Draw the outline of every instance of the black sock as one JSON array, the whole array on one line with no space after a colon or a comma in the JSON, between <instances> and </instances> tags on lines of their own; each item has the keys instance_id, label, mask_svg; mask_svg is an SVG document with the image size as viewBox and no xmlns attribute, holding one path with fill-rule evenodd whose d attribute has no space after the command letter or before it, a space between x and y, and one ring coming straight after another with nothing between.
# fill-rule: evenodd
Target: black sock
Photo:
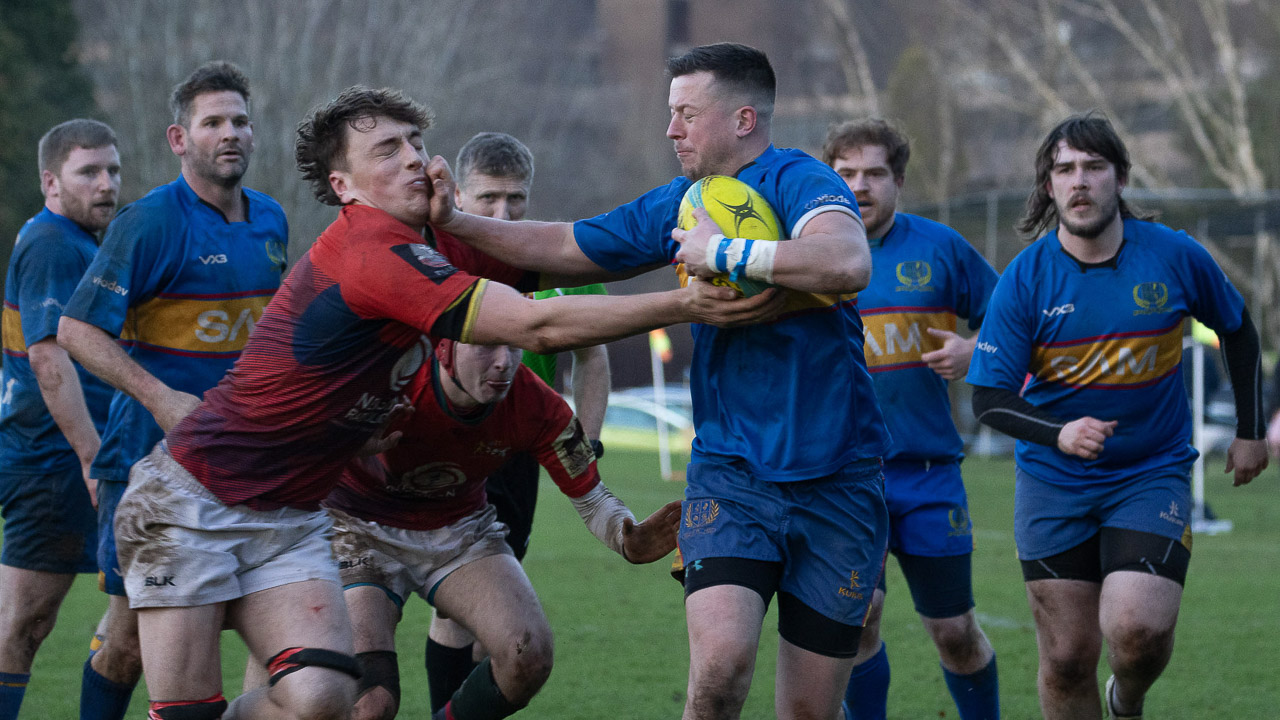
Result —
<instances>
[{"instance_id":1,"label":"black sock","mask_svg":"<svg viewBox=\"0 0 1280 720\"><path fill-rule=\"evenodd\" d=\"M425 665L428 675L429 692L432 712L438 711L450 700L477 665L472 659L473 645L469 644L461 648L448 647L428 638L425 655Z\"/></svg>"},{"instance_id":2,"label":"black sock","mask_svg":"<svg viewBox=\"0 0 1280 720\"><path fill-rule=\"evenodd\" d=\"M448 710L456 720L501 720L519 711L524 706L518 706L507 700L496 684L491 669L491 659L485 658L472 672L448 704Z\"/></svg>"}]
</instances>

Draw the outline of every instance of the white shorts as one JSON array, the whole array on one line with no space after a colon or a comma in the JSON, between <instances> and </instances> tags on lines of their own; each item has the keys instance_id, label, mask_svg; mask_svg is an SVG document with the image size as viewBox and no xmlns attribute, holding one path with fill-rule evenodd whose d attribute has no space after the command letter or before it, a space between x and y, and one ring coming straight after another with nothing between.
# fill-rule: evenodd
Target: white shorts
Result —
<instances>
[{"instance_id":1,"label":"white shorts","mask_svg":"<svg viewBox=\"0 0 1280 720\"><path fill-rule=\"evenodd\" d=\"M230 601L261 590L307 580L338 581L337 567L330 545L332 525L326 512L285 508L259 512L243 505L225 506L167 453L162 443L131 469L129 486L114 515L118 557L131 608L189 607Z\"/></svg>"},{"instance_id":2,"label":"white shorts","mask_svg":"<svg viewBox=\"0 0 1280 720\"><path fill-rule=\"evenodd\" d=\"M402 605L411 593L416 593L430 604L437 584L455 570L469 563L494 555L514 555L505 541L507 527L496 520L496 511L492 504L447 526L430 530L410 530L363 520L329 507L334 527L333 550L338 560L340 576L344 588L361 585L373 585L387 592L398 605Z\"/></svg>"}]
</instances>

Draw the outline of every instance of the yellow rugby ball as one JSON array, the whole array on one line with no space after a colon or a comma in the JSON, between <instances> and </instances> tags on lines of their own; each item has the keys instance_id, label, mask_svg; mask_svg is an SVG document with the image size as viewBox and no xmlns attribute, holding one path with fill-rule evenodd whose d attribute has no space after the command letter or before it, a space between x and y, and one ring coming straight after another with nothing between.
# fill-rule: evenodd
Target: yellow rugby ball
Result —
<instances>
[{"instance_id":1,"label":"yellow rugby ball","mask_svg":"<svg viewBox=\"0 0 1280 720\"><path fill-rule=\"evenodd\" d=\"M678 213L678 227L687 231L696 225L693 213L696 208L704 208L726 237L771 241L783 240L781 225L774 210L758 191L735 178L719 175L711 175L698 180L684 194ZM748 297L761 293L771 285L744 277L733 283L727 274L714 278L713 284L731 287Z\"/></svg>"}]
</instances>

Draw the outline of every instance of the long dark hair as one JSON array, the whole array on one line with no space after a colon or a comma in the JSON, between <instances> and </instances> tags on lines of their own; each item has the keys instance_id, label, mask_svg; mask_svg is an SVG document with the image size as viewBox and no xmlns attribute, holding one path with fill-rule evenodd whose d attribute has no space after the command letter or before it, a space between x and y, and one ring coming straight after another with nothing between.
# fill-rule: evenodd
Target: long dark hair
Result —
<instances>
[{"instance_id":1,"label":"long dark hair","mask_svg":"<svg viewBox=\"0 0 1280 720\"><path fill-rule=\"evenodd\" d=\"M1027 199L1025 213L1015 226L1017 231L1027 237L1034 238L1058 224L1059 219L1056 205L1047 188L1060 141L1065 140L1070 147L1100 156L1114 165L1118 181L1126 184L1128 180L1131 164L1126 147L1106 117L1096 112L1091 112L1081 115L1074 115L1059 123L1047 136L1038 149L1036 156L1036 172L1034 185ZM1155 215L1129 205L1123 197L1118 197L1119 211L1122 217L1133 217L1144 220L1151 219Z\"/></svg>"}]
</instances>

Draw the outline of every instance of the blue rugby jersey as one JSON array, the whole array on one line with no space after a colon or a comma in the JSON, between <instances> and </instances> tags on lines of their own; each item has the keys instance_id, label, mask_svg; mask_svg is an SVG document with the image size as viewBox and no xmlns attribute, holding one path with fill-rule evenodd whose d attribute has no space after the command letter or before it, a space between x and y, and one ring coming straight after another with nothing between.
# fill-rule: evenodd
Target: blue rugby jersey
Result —
<instances>
[{"instance_id":1,"label":"blue rugby jersey","mask_svg":"<svg viewBox=\"0 0 1280 720\"><path fill-rule=\"evenodd\" d=\"M109 227L101 249L74 293L64 314L96 326L120 338L131 358L166 385L199 397L215 385L232 366L281 281L285 267L288 231L283 209L267 195L246 188L247 221L229 224L220 211L200 199L181 176L122 209ZM126 482L130 468L164 436L151 414L137 401L121 392L114 394L102 445L92 470L100 480Z\"/></svg>"},{"instance_id":2,"label":"blue rugby jersey","mask_svg":"<svg viewBox=\"0 0 1280 720\"><path fill-rule=\"evenodd\" d=\"M1244 301L1206 250L1186 234L1155 223L1125 219L1124 242L1112 264L1083 268L1063 251L1054 230L1023 251L1003 273L991 301L967 380L974 385L1019 390L1029 372L1024 398L1067 421L1086 416L1119 423L1094 462L1066 455L1056 448L1018 440L1016 460L1026 472L1049 483L1082 486L1120 481L1149 471L1192 461L1198 454L1191 445L1191 417L1181 374L1183 322L1189 314L1222 335L1240 329Z\"/></svg>"},{"instance_id":3,"label":"blue rugby jersey","mask_svg":"<svg viewBox=\"0 0 1280 720\"><path fill-rule=\"evenodd\" d=\"M921 359L922 354L942 348L942 341L927 333L928 327L956 332L959 317L967 320L972 331L981 325L998 276L992 267L960 234L945 225L910 214L898 213L890 231L878 241L871 241L873 273L869 287L859 294L858 309L865 325L866 359L893 443L885 459L955 460L962 457L963 444L952 421L947 383Z\"/></svg>"},{"instance_id":4,"label":"blue rugby jersey","mask_svg":"<svg viewBox=\"0 0 1280 720\"><path fill-rule=\"evenodd\" d=\"M822 295L788 291L787 313L773 323L727 330L695 323L691 382L696 436L693 445L694 462L744 460L753 474L768 481L798 481L824 476L855 460L883 456L889 441L863 357L863 330L854 295ZM587 257L603 268L616 272L673 260L680 246L671 238L683 194L692 183L681 177L609 212L574 224L575 239ZM834 171L802 151L770 147L735 176L761 193L781 219L787 239L800 235L806 223L821 212L843 212L860 220L851 192Z\"/></svg>"},{"instance_id":5,"label":"blue rugby jersey","mask_svg":"<svg viewBox=\"0 0 1280 720\"><path fill-rule=\"evenodd\" d=\"M35 474L61 470L78 465L78 459L47 409L27 354L28 346L56 337L58 323L63 310L98 249L97 239L75 222L46 208L28 221L19 232L7 273L3 312L3 372L0 376L0 469ZM113 389L75 363L87 407L98 432L102 432Z\"/></svg>"}]
</instances>

